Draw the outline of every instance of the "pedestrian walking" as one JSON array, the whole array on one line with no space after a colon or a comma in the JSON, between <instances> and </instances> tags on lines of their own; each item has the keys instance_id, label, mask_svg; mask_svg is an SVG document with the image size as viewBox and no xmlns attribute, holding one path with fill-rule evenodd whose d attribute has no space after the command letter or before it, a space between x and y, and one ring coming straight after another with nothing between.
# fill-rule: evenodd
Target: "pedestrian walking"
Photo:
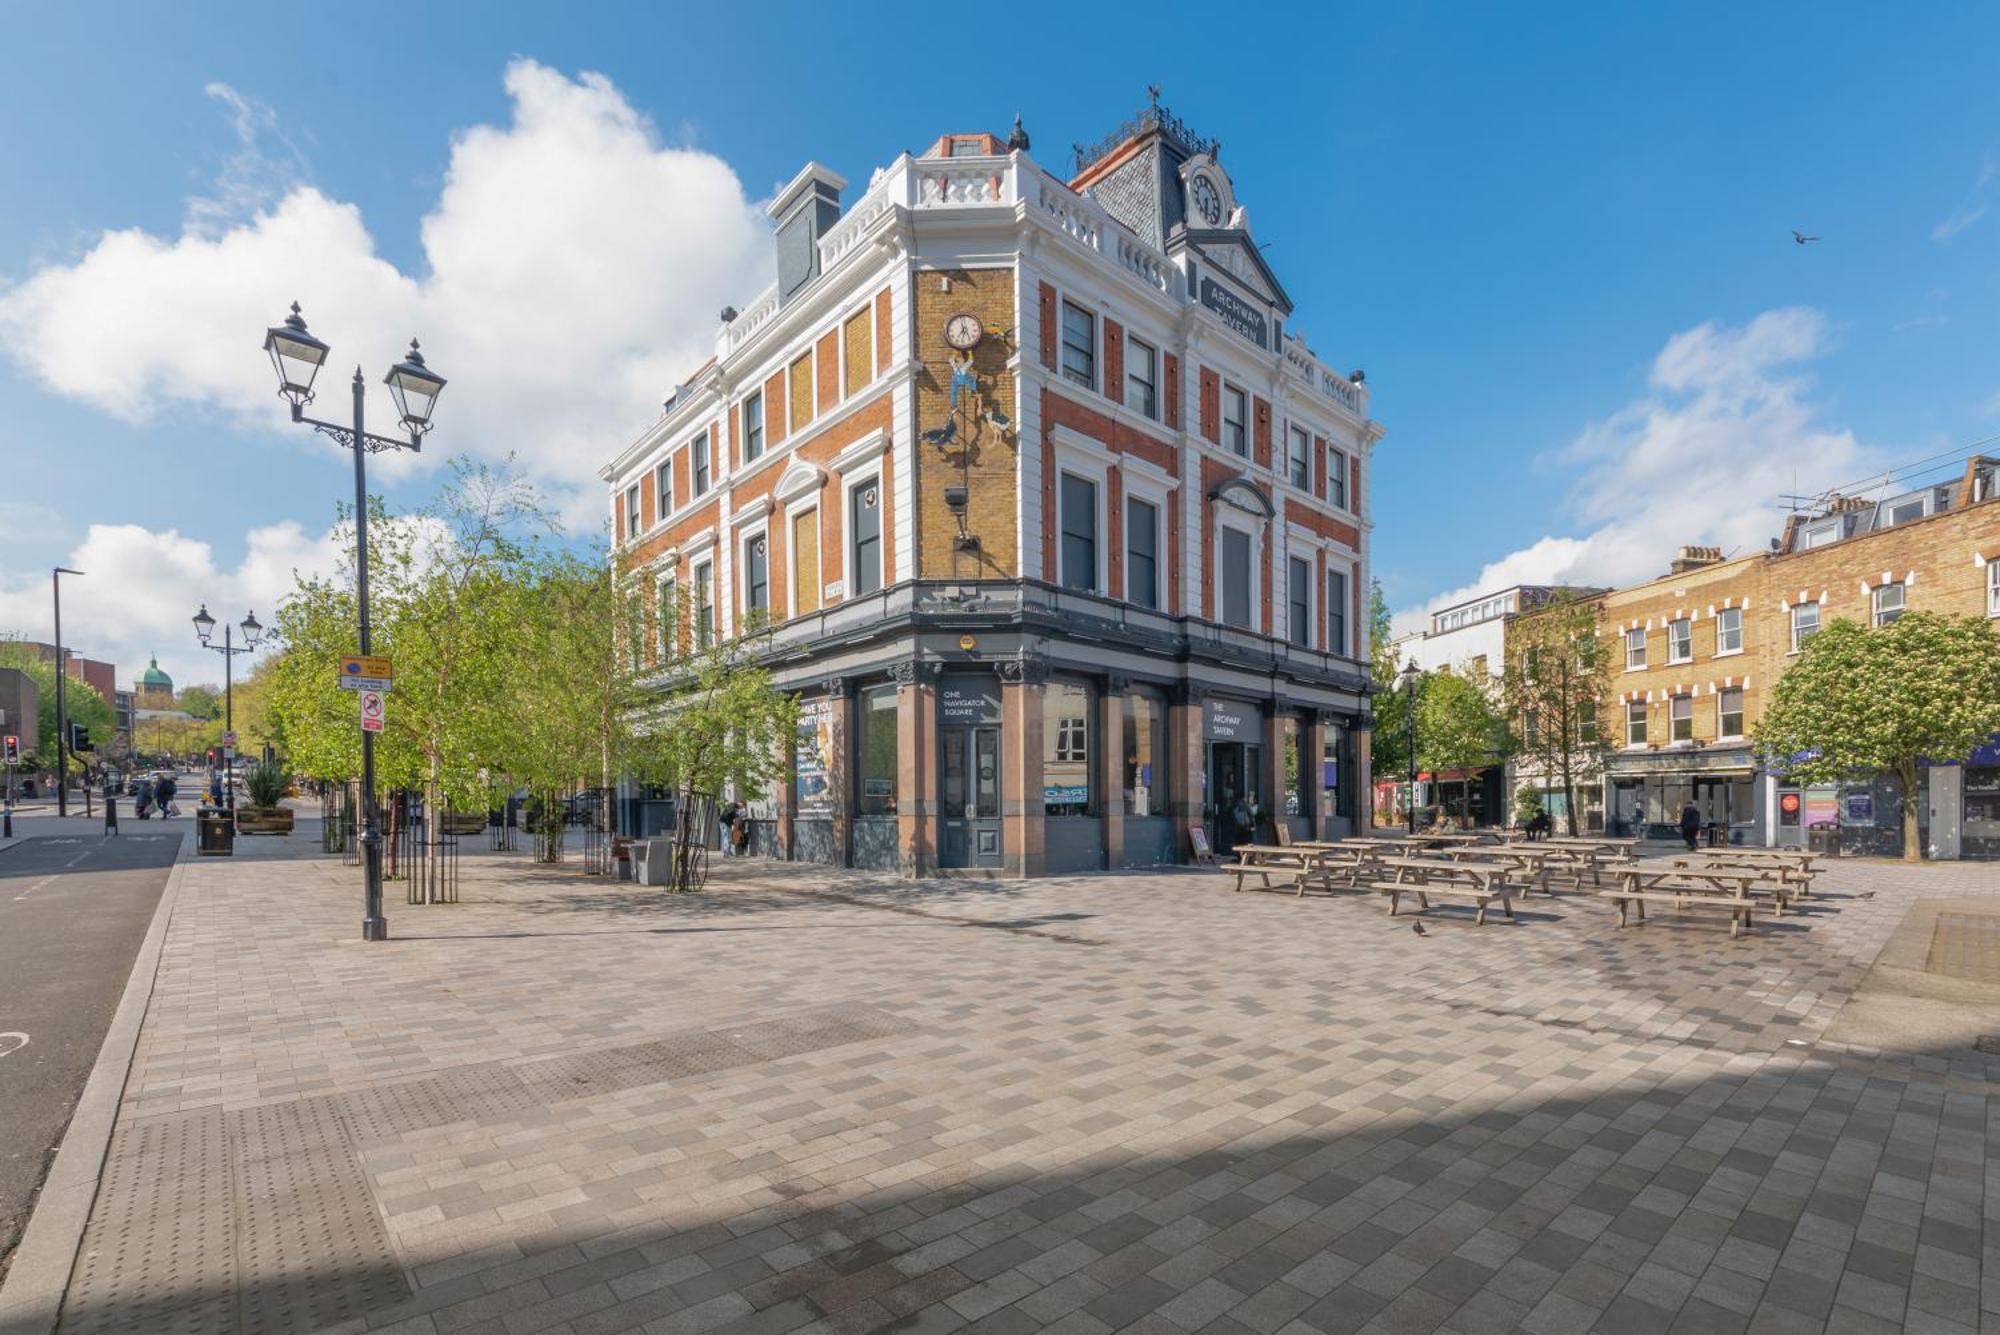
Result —
<instances>
[{"instance_id":1,"label":"pedestrian walking","mask_svg":"<svg viewBox=\"0 0 2000 1335\"><path fill-rule=\"evenodd\" d=\"M1684 806L1679 822L1680 830L1689 851L1695 851L1702 822L1700 814L1696 806L1690 801Z\"/></svg>"},{"instance_id":2,"label":"pedestrian walking","mask_svg":"<svg viewBox=\"0 0 2000 1335\"><path fill-rule=\"evenodd\" d=\"M735 802L725 802L719 814L720 836L724 857L735 857L735 846L734 833L738 815Z\"/></svg>"},{"instance_id":3,"label":"pedestrian walking","mask_svg":"<svg viewBox=\"0 0 2000 1335\"><path fill-rule=\"evenodd\" d=\"M155 786L149 778L141 777L135 781L133 786L134 806L134 813L137 819L143 821L148 819L155 799Z\"/></svg>"},{"instance_id":4,"label":"pedestrian walking","mask_svg":"<svg viewBox=\"0 0 2000 1335\"><path fill-rule=\"evenodd\" d=\"M171 773L162 773L154 783L154 801L163 819L178 814L172 802L177 792L177 782Z\"/></svg>"}]
</instances>

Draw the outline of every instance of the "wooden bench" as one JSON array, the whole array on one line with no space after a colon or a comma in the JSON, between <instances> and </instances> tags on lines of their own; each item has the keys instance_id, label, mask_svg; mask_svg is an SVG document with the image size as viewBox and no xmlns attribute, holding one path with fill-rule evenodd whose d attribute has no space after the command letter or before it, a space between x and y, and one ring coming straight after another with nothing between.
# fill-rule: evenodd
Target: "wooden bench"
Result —
<instances>
[{"instance_id":1,"label":"wooden bench","mask_svg":"<svg viewBox=\"0 0 2000 1335\"><path fill-rule=\"evenodd\" d=\"M1475 924L1484 925L1488 903L1498 900L1510 921L1514 916L1510 902L1517 888L1508 879L1509 868L1460 862L1440 858L1406 857L1381 859L1381 865L1392 873L1388 878L1373 881L1370 887L1389 898L1391 916L1396 916L1403 894L1416 894L1421 910L1428 910L1430 895L1472 900L1476 907Z\"/></svg>"},{"instance_id":2,"label":"wooden bench","mask_svg":"<svg viewBox=\"0 0 2000 1335\"><path fill-rule=\"evenodd\" d=\"M1469 883L1436 880L1424 882L1375 881L1368 887L1389 898L1389 916L1397 916L1401 898L1405 895L1416 895L1420 911L1428 911L1432 895L1471 900L1476 908L1474 925L1484 925L1488 903L1498 900L1507 919L1512 920L1514 916L1511 905L1512 891L1505 883L1481 885Z\"/></svg>"},{"instance_id":3,"label":"wooden bench","mask_svg":"<svg viewBox=\"0 0 2000 1335\"><path fill-rule=\"evenodd\" d=\"M1316 882L1330 888L1332 878L1328 864L1331 854L1327 850L1295 846L1253 844L1236 846L1237 864L1221 866L1221 871L1235 878L1235 893L1241 893L1247 876L1258 875L1263 889L1273 888L1272 878L1276 877L1282 885L1290 885L1296 897L1303 897L1308 884Z\"/></svg>"},{"instance_id":4,"label":"wooden bench","mask_svg":"<svg viewBox=\"0 0 2000 1335\"><path fill-rule=\"evenodd\" d=\"M1600 896L1613 900L1618 906L1620 928L1645 920L1645 905L1650 902L1671 904L1678 913L1693 908L1728 912L1731 918L1731 939L1739 937L1743 929L1752 926L1756 901L1746 896L1719 894L1711 890L1689 887L1678 891L1671 887L1637 890L1622 888L1597 891Z\"/></svg>"}]
</instances>

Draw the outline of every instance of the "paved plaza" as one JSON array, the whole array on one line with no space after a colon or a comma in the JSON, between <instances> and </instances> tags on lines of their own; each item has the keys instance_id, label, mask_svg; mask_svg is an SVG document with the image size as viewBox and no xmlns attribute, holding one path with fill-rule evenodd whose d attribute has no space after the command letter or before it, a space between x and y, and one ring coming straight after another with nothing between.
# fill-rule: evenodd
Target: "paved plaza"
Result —
<instances>
[{"instance_id":1,"label":"paved plaza","mask_svg":"<svg viewBox=\"0 0 2000 1335\"><path fill-rule=\"evenodd\" d=\"M1809 907L1736 942L1712 916L1618 931L1610 904L1572 893L1524 903L1514 925L1434 909L1425 936L1369 898L1234 893L1212 872L920 885L753 862L718 866L707 893L676 898L513 854L467 854L459 906L406 908L392 884L388 945L359 944L359 871L309 851L302 835L187 866L61 1327L67 1332L393 1332L404 1335L739 1331L1584 1332L2000 1331L2000 1178L1989 1191L1999 1059L1966 1047L1841 1042L1841 1011L1887 948L1977 974L1980 944L1910 954L1904 924L1938 898L1925 929L2000 910L2000 867L1838 863Z\"/></svg>"}]
</instances>

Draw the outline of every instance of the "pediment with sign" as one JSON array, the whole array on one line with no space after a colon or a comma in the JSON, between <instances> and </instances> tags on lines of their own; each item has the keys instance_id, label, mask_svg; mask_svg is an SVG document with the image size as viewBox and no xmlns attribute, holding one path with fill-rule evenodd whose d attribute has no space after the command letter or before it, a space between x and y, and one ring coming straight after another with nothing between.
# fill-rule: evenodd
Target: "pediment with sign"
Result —
<instances>
[{"instance_id":1,"label":"pediment with sign","mask_svg":"<svg viewBox=\"0 0 2000 1335\"><path fill-rule=\"evenodd\" d=\"M1293 308L1289 297L1248 233L1232 230L1188 231L1189 248L1202 260L1229 275L1250 295L1277 308L1280 314L1288 316Z\"/></svg>"}]
</instances>

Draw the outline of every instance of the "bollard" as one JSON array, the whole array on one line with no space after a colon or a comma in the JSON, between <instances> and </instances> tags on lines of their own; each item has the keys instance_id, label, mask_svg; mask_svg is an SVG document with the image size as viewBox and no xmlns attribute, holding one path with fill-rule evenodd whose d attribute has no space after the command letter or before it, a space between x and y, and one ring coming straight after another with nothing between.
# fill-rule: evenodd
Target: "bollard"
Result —
<instances>
[{"instance_id":1,"label":"bollard","mask_svg":"<svg viewBox=\"0 0 2000 1335\"><path fill-rule=\"evenodd\" d=\"M117 806L115 797L107 794L105 798L105 834L118 834Z\"/></svg>"},{"instance_id":2,"label":"bollard","mask_svg":"<svg viewBox=\"0 0 2000 1335\"><path fill-rule=\"evenodd\" d=\"M0 838L12 839L14 837L13 830L13 809L10 803L0 813Z\"/></svg>"}]
</instances>

